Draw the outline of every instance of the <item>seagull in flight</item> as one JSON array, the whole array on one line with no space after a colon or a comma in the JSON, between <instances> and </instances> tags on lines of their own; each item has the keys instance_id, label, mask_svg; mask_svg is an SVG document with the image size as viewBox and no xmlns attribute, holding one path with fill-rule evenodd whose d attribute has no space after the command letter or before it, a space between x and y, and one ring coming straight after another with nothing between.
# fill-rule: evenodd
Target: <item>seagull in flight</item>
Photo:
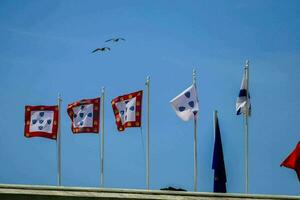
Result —
<instances>
[{"instance_id":1,"label":"seagull in flight","mask_svg":"<svg viewBox=\"0 0 300 200\"><path fill-rule=\"evenodd\" d=\"M106 42L110 42L110 41L114 42L125 41L125 39L120 37L118 38L112 38L108 40L104 41Z\"/></svg>"},{"instance_id":2,"label":"seagull in flight","mask_svg":"<svg viewBox=\"0 0 300 200\"><path fill-rule=\"evenodd\" d=\"M96 48L96 49L91 52L93 53L99 51L110 51L110 48L108 47L103 47L101 48Z\"/></svg>"}]
</instances>

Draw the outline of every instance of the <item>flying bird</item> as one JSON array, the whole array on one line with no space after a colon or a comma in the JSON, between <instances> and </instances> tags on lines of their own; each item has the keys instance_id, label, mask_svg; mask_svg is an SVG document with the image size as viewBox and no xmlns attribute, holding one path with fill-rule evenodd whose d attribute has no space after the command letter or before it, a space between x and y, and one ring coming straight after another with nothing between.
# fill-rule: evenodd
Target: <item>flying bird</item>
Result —
<instances>
[{"instance_id":1,"label":"flying bird","mask_svg":"<svg viewBox=\"0 0 300 200\"><path fill-rule=\"evenodd\" d=\"M110 48L108 47L104 47L100 48L97 48L91 52L93 53L97 51L110 51Z\"/></svg>"},{"instance_id":2,"label":"flying bird","mask_svg":"<svg viewBox=\"0 0 300 200\"><path fill-rule=\"evenodd\" d=\"M118 38L112 38L108 40L104 41L106 42L110 42L110 41L114 42L125 41L125 39L120 37Z\"/></svg>"}]
</instances>

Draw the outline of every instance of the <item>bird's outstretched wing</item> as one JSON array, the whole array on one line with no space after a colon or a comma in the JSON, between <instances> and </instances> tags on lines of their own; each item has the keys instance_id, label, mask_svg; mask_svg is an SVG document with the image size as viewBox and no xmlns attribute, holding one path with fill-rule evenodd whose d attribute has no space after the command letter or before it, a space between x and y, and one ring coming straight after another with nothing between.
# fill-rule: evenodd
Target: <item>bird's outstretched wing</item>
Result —
<instances>
[{"instance_id":1,"label":"bird's outstretched wing","mask_svg":"<svg viewBox=\"0 0 300 200\"><path fill-rule=\"evenodd\" d=\"M121 41L125 41L125 39L120 37L118 38L112 38L108 40L104 41L107 42L111 42L109 41L116 42Z\"/></svg>"},{"instance_id":2,"label":"bird's outstretched wing","mask_svg":"<svg viewBox=\"0 0 300 200\"><path fill-rule=\"evenodd\" d=\"M106 42L114 41L114 38L110 39L105 41Z\"/></svg>"},{"instance_id":3,"label":"bird's outstretched wing","mask_svg":"<svg viewBox=\"0 0 300 200\"><path fill-rule=\"evenodd\" d=\"M101 48L97 48L91 52L93 53L99 51L104 51L109 50L110 52L110 48L108 47L103 47Z\"/></svg>"},{"instance_id":4,"label":"bird's outstretched wing","mask_svg":"<svg viewBox=\"0 0 300 200\"><path fill-rule=\"evenodd\" d=\"M96 48L96 49L91 52L93 53L100 50L100 48Z\"/></svg>"}]
</instances>

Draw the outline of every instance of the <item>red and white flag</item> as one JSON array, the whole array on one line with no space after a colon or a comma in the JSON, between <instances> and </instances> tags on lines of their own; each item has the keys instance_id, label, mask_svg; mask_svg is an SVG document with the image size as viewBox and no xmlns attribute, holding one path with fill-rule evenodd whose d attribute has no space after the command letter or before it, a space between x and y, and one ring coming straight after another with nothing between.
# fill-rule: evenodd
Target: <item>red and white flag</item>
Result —
<instances>
[{"instance_id":1,"label":"red and white flag","mask_svg":"<svg viewBox=\"0 0 300 200\"><path fill-rule=\"evenodd\" d=\"M132 93L116 97L111 102L115 117L117 128L119 131L123 131L128 127L139 127L141 126L141 122L142 100L143 91L138 91Z\"/></svg>"},{"instance_id":2,"label":"red and white flag","mask_svg":"<svg viewBox=\"0 0 300 200\"><path fill-rule=\"evenodd\" d=\"M299 182L300 180L300 141L299 141L295 148L281 164L280 166L283 166L289 168L294 169L297 174Z\"/></svg>"},{"instance_id":3,"label":"red and white flag","mask_svg":"<svg viewBox=\"0 0 300 200\"><path fill-rule=\"evenodd\" d=\"M29 138L32 137L42 137L56 140L57 137L58 127L59 114L58 113L59 109L58 106L25 106L25 120L24 135Z\"/></svg>"},{"instance_id":4,"label":"red and white flag","mask_svg":"<svg viewBox=\"0 0 300 200\"><path fill-rule=\"evenodd\" d=\"M67 111L70 118L72 122L71 128L73 133L98 133L99 131L99 124L100 102L100 98L97 98L93 99L83 99L79 101L69 104L68 103L68 107Z\"/></svg>"}]
</instances>

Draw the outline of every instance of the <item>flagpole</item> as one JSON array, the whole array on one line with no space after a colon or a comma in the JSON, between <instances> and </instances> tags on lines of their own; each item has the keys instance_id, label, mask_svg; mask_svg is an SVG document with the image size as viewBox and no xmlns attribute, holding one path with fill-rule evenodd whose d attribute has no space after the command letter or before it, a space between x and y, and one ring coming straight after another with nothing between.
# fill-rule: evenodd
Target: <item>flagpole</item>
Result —
<instances>
[{"instance_id":1,"label":"flagpole","mask_svg":"<svg viewBox=\"0 0 300 200\"><path fill-rule=\"evenodd\" d=\"M61 186L61 128L60 124L61 118L61 105L62 99L60 94L58 94L58 99L57 97L58 103L58 125L57 142L57 170L58 186Z\"/></svg>"},{"instance_id":2,"label":"flagpole","mask_svg":"<svg viewBox=\"0 0 300 200\"><path fill-rule=\"evenodd\" d=\"M100 185L102 187L104 187L104 110L105 94L105 87L102 87L101 96L102 104L101 102L102 108L102 132L101 136L102 134L101 145L101 151L100 149L101 153L101 168ZM99 138L100 140L100 136L99 134Z\"/></svg>"},{"instance_id":3,"label":"flagpole","mask_svg":"<svg viewBox=\"0 0 300 200\"><path fill-rule=\"evenodd\" d=\"M247 195L249 191L249 177L248 168L249 162L248 164L249 150L249 128L248 124L249 110L249 89L249 60L246 60L245 69L247 84L247 94L246 107L246 111L244 114L244 121L245 139L245 176L245 191Z\"/></svg>"},{"instance_id":4,"label":"flagpole","mask_svg":"<svg viewBox=\"0 0 300 200\"><path fill-rule=\"evenodd\" d=\"M146 182L147 188L149 191L150 185L150 152L150 76L147 76L146 84L147 88L147 139L146 156Z\"/></svg>"},{"instance_id":5,"label":"flagpole","mask_svg":"<svg viewBox=\"0 0 300 200\"><path fill-rule=\"evenodd\" d=\"M198 185L198 166L197 162L198 164L197 157L197 117L195 113L194 115L194 191L197 191ZM196 85L196 71L197 70L193 69L193 85L197 86Z\"/></svg>"}]
</instances>

